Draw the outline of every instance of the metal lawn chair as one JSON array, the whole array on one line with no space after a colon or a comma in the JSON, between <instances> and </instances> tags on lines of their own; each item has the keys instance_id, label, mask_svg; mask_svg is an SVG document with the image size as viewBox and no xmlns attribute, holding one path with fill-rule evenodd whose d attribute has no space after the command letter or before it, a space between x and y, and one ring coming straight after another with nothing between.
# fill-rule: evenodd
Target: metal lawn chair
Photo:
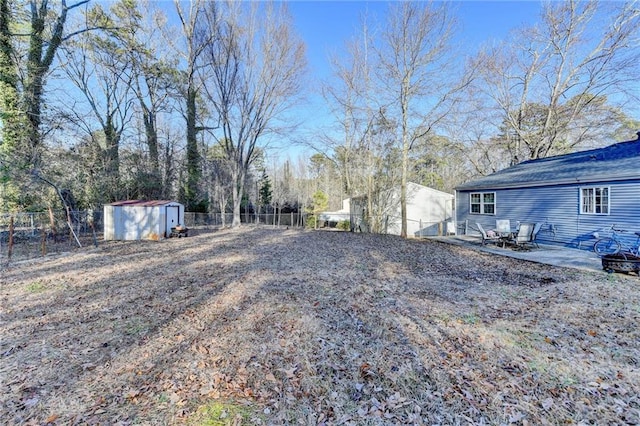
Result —
<instances>
[{"instance_id":1,"label":"metal lawn chair","mask_svg":"<svg viewBox=\"0 0 640 426\"><path fill-rule=\"evenodd\" d=\"M500 236L494 233L490 233L486 232L480 223L476 223L476 225L482 237L482 244L483 246L490 242L498 243L500 240Z\"/></svg>"},{"instance_id":2,"label":"metal lawn chair","mask_svg":"<svg viewBox=\"0 0 640 426\"><path fill-rule=\"evenodd\" d=\"M498 233L505 234L511 233L511 226L510 221L511 220L508 219L504 220L496 220L496 230Z\"/></svg>"},{"instance_id":3,"label":"metal lawn chair","mask_svg":"<svg viewBox=\"0 0 640 426\"><path fill-rule=\"evenodd\" d=\"M541 228L543 224L540 222L536 223L535 223L532 234L531 240L531 244L535 245L537 249L539 246L536 240L537 235L541 229Z\"/></svg>"},{"instance_id":4,"label":"metal lawn chair","mask_svg":"<svg viewBox=\"0 0 640 426\"><path fill-rule=\"evenodd\" d=\"M521 223L517 233L512 241L517 247L524 247L528 244L532 243L532 238L534 230L535 225L532 223Z\"/></svg>"}]
</instances>

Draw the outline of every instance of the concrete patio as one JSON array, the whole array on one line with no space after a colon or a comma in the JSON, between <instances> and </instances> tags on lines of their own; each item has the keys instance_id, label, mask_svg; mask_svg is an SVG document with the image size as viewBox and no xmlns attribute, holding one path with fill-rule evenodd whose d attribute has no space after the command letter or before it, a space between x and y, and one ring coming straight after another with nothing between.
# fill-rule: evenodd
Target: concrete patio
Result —
<instances>
[{"instance_id":1,"label":"concrete patio","mask_svg":"<svg viewBox=\"0 0 640 426\"><path fill-rule=\"evenodd\" d=\"M546 245L540 244L538 248L534 247L526 250L515 250L509 247L504 248L491 244L482 246L480 237L466 236L448 236L444 237L429 237L432 239L452 244L468 246L478 250L494 254L555 266L572 268L591 271L597 271L605 273L602 268L601 260L594 252L585 250L575 249L552 245Z\"/></svg>"}]
</instances>

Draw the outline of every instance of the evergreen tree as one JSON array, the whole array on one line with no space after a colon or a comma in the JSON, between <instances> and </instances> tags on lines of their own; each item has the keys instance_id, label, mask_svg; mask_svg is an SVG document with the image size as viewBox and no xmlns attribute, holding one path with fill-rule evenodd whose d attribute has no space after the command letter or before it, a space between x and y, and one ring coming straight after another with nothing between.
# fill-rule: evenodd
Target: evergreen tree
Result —
<instances>
[{"instance_id":1,"label":"evergreen tree","mask_svg":"<svg viewBox=\"0 0 640 426\"><path fill-rule=\"evenodd\" d=\"M329 200L327 194L319 190L313 194L312 200L312 204L308 210L312 215L313 218L311 222L316 230L318 227L318 215L323 212L327 210L329 204Z\"/></svg>"},{"instance_id":2,"label":"evergreen tree","mask_svg":"<svg viewBox=\"0 0 640 426\"><path fill-rule=\"evenodd\" d=\"M265 170L263 170L262 175L260 179L260 187L259 192L260 198L259 202L261 206L267 206L271 204L273 195L271 181Z\"/></svg>"}]
</instances>

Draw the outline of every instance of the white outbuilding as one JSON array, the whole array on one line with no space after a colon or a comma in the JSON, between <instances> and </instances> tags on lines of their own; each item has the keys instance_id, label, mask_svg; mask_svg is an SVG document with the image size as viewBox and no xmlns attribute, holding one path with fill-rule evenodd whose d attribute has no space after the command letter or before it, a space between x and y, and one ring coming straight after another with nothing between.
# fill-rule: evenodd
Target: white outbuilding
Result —
<instances>
[{"instance_id":1,"label":"white outbuilding","mask_svg":"<svg viewBox=\"0 0 640 426\"><path fill-rule=\"evenodd\" d=\"M174 201L166 200L154 200L150 201L134 200L126 200L104 205L104 240L141 240L146 239L157 240L171 236L172 229L184 224L184 205Z\"/></svg>"},{"instance_id":2,"label":"white outbuilding","mask_svg":"<svg viewBox=\"0 0 640 426\"><path fill-rule=\"evenodd\" d=\"M406 194L407 218L407 237L419 237L443 235L454 231L453 220L454 195L408 181ZM381 205L376 206L379 216L378 220L383 224L382 232L395 235L401 235L401 219L400 188L396 187L381 194L377 199L382 200ZM351 223L354 229L369 231L366 221L368 204L366 196L352 197L350 205Z\"/></svg>"}]
</instances>

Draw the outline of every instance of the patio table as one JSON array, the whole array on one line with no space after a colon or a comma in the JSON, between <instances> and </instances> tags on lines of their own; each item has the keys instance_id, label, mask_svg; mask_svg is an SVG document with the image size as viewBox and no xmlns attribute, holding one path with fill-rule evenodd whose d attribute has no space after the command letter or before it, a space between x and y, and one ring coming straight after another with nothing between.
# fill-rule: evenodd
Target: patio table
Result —
<instances>
[{"instance_id":1,"label":"patio table","mask_svg":"<svg viewBox=\"0 0 640 426\"><path fill-rule=\"evenodd\" d=\"M502 242L502 247L505 248L507 243L513 241L518 232L518 230L512 230L508 232L498 232L500 241Z\"/></svg>"}]
</instances>

